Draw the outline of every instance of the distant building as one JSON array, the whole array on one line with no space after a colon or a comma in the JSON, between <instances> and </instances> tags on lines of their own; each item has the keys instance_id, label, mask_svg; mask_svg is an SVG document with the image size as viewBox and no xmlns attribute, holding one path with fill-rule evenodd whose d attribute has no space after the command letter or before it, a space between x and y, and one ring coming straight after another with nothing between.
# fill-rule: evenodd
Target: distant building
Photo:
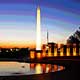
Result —
<instances>
[{"instance_id":1,"label":"distant building","mask_svg":"<svg viewBox=\"0 0 80 80\"><path fill-rule=\"evenodd\" d=\"M51 42L51 44L49 41L48 46L50 49L51 47L51 53L55 53L54 52L55 43Z\"/></svg>"}]
</instances>

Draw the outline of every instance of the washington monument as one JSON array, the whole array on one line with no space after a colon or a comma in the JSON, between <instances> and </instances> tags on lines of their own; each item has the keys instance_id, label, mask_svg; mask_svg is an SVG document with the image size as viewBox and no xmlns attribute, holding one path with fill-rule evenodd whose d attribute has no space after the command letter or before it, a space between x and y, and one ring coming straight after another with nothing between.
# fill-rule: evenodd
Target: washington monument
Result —
<instances>
[{"instance_id":1,"label":"washington monument","mask_svg":"<svg viewBox=\"0 0 80 80\"><path fill-rule=\"evenodd\" d=\"M36 50L41 50L41 28L40 21L41 23L40 17L41 19L40 14L40 7L38 5L37 12L37 18L36 29L37 27L36 32Z\"/></svg>"}]
</instances>

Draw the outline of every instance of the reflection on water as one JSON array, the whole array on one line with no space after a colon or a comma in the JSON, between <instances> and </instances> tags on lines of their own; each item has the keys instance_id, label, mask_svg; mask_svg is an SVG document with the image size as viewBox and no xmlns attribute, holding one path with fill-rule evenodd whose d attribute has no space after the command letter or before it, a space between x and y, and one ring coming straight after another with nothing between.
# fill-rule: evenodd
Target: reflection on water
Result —
<instances>
[{"instance_id":1,"label":"reflection on water","mask_svg":"<svg viewBox=\"0 0 80 80\"><path fill-rule=\"evenodd\" d=\"M39 74L47 73L52 72L64 70L64 67L63 66L59 66L55 64L55 65L50 64L46 64L32 63L27 63L13 62L0 62L0 76L4 76L17 75L26 75Z\"/></svg>"},{"instance_id":2,"label":"reflection on water","mask_svg":"<svg viewBox=\"0 0 80 80\"><path fill-rule=\"evenodd\" d=\"M41 74L42 72L42 68L40 64L38 64L35 66L35 70L36 74Z\"/></svg>"}]
</instances>

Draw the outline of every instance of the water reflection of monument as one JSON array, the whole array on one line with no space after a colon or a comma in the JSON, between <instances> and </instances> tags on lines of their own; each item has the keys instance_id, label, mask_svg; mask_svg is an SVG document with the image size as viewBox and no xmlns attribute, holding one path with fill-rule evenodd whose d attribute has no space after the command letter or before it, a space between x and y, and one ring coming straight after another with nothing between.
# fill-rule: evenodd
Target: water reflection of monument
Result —
<instances>
[{"instance_id":1,"label":"water reflection of monument","mask_svg":"<svg viewBox=\"0 0 80 80\"><path fill-rule=\"evenodd\" d=\"M35 70L36 75L37 74L46 73L59 71L64 70L66 68L63 66L59 66L55 64L54 65L50 64L41 64L31 63L30 65L30 69L33 70Z\"/></svg>"}]
</instances>

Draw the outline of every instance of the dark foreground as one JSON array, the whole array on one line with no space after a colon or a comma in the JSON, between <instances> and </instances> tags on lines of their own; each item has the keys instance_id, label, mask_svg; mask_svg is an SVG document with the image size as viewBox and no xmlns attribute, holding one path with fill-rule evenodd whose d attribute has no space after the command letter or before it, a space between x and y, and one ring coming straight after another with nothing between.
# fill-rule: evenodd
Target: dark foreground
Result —
<instances>
[{"instance_id":1,"label":"dark foreground","mask_svg":"<svg viewBox=\"0 0 80 80\"><path fill-rule=\"evenodd\" d=\"M57 59L50 58L46 58L42 60L28 60L25 62L35 62L46 63L57 64L65 66L67 68L65 70L58 72L45 74L31 75L17 76L9 76L11 77L7 76L3 77L1 75L0 80L80 80L80 63L79 59L59 59L55 58Z\"/></svg>"}]
</instances>

